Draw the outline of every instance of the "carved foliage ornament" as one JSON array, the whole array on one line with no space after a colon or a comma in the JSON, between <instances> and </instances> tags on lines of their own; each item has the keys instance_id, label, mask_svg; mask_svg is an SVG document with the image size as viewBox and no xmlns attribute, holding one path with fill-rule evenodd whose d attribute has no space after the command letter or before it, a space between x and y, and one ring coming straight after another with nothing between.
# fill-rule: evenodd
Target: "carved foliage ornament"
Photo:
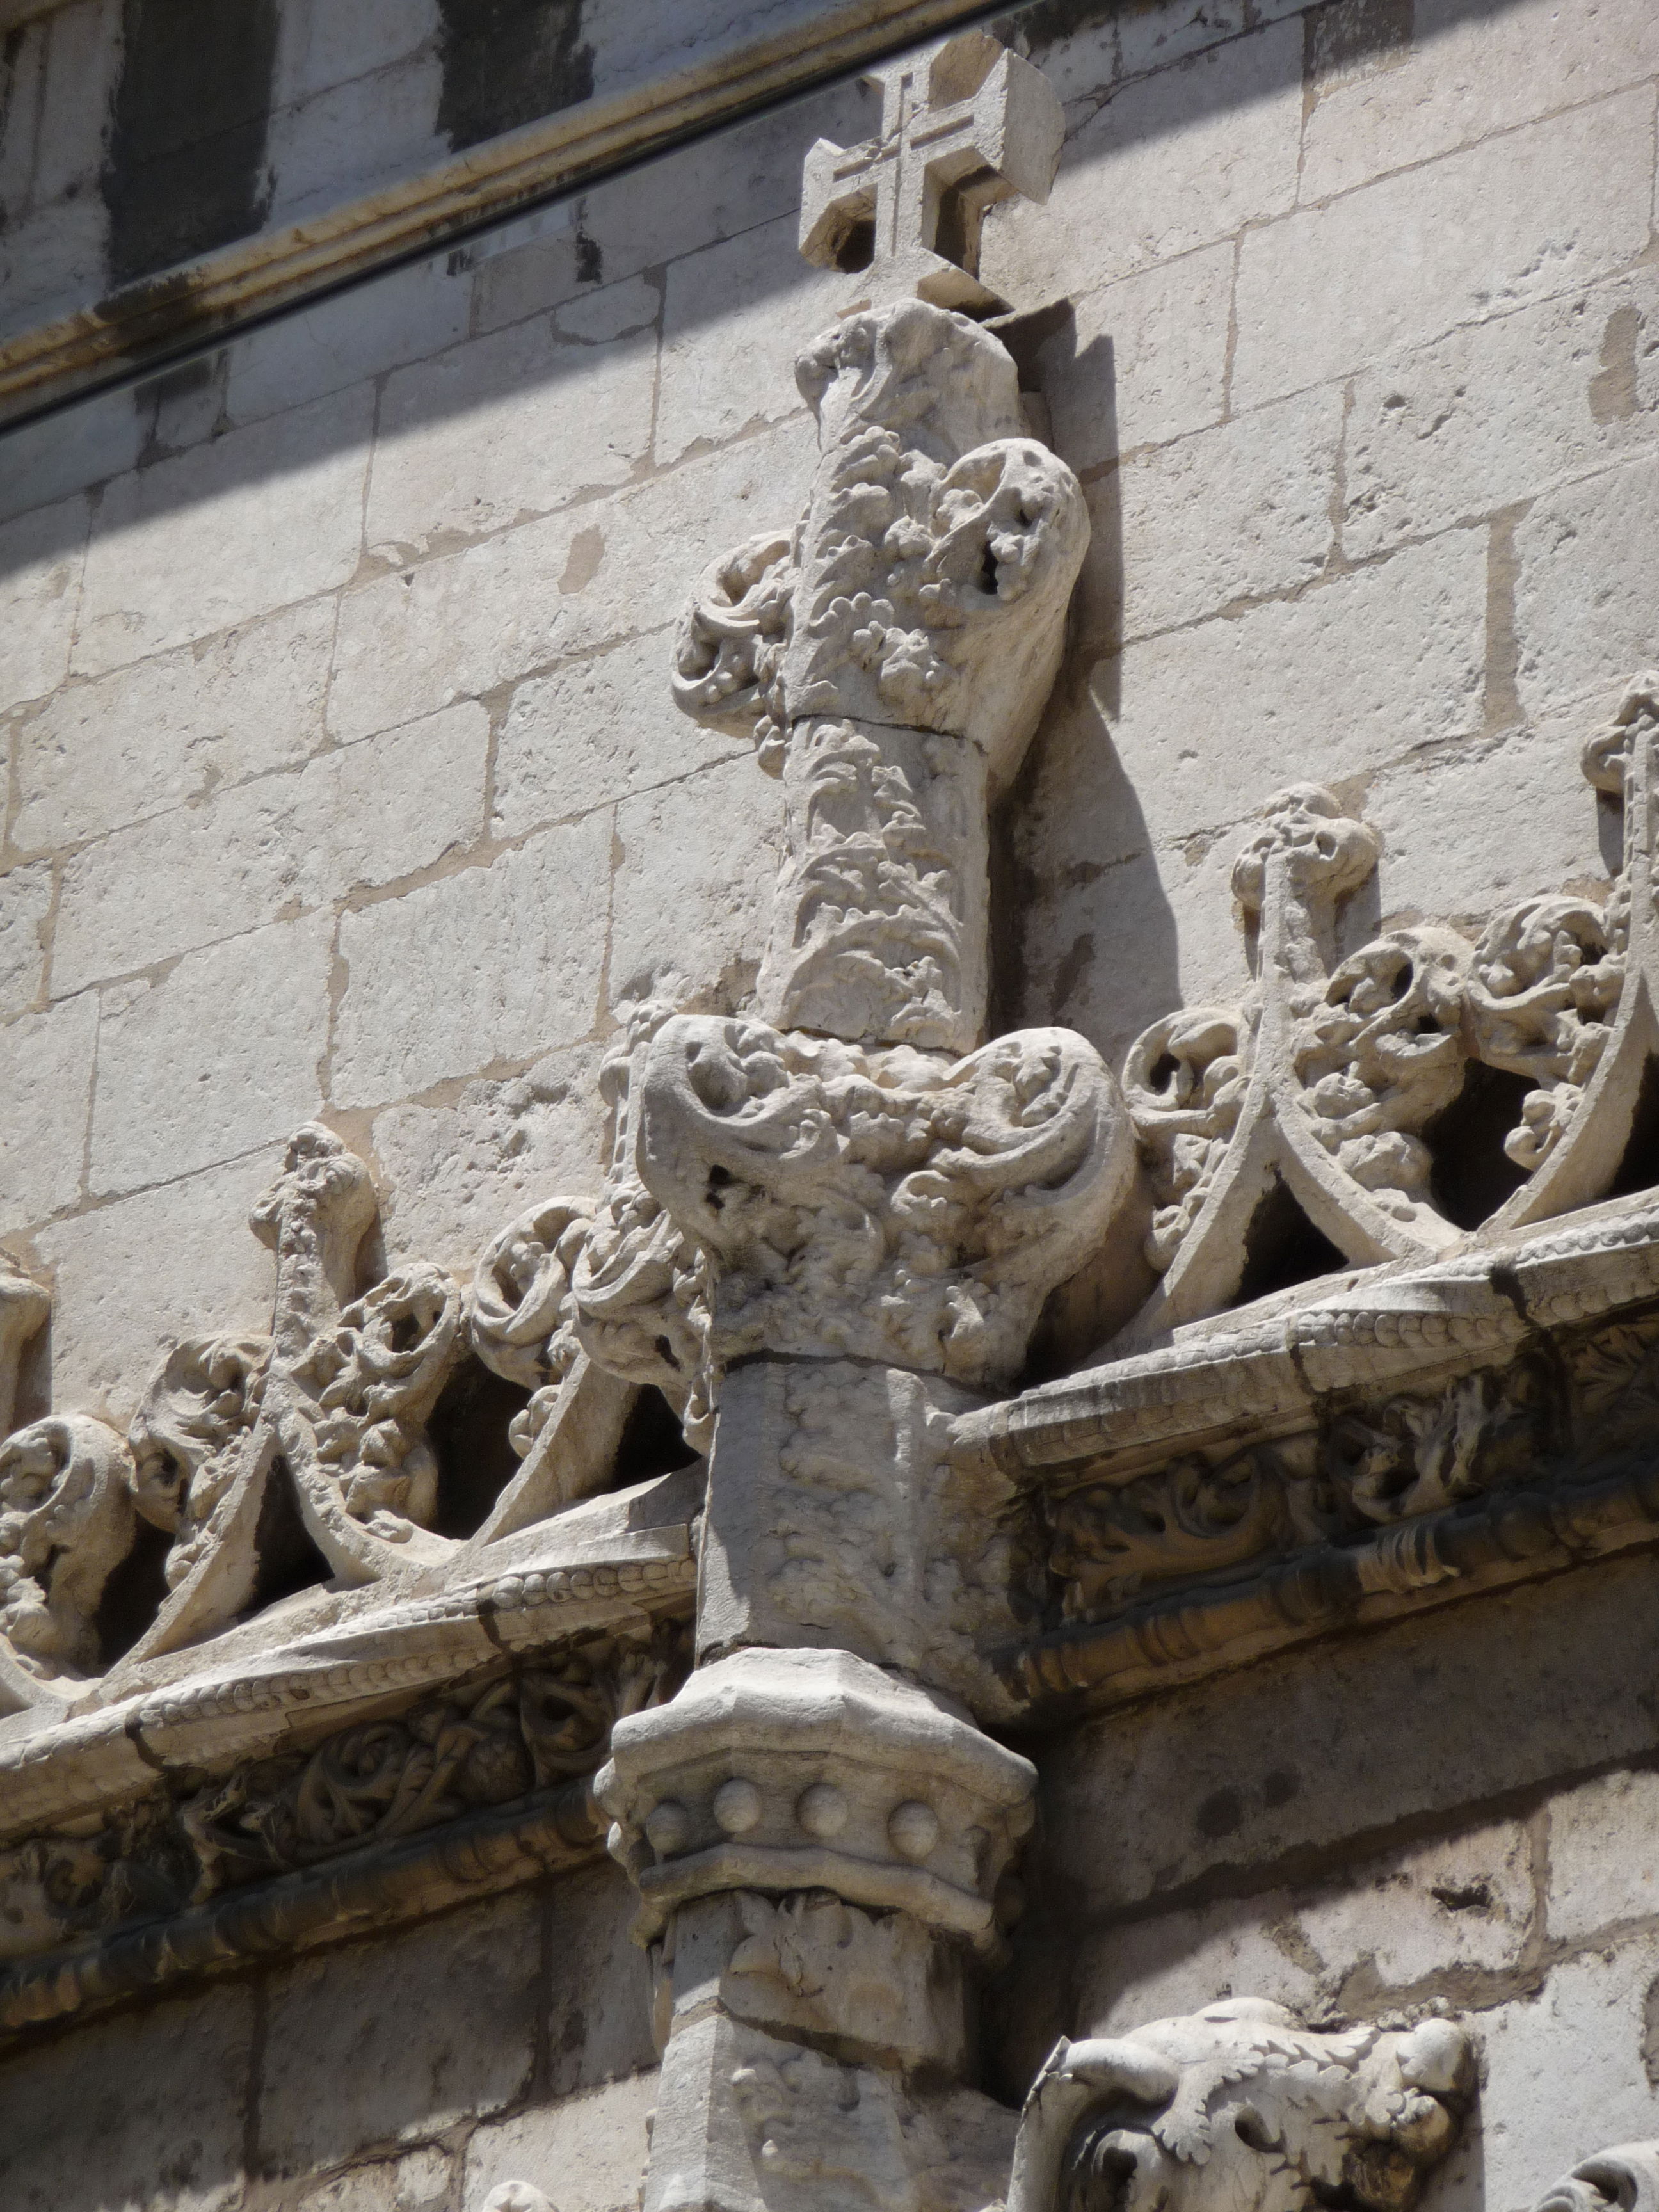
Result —
<instances>
[{"instance_id":1,"label":"carved foliage ornament","mask_svg":"<svg viewBox=\"0 0 1659 2212\"><path fill-rule=\"evenodd\" d=\"M1442 1211L1433 1172L1436 1131L1479 1066L1528 1082L1504 1146L1518 1185L1489 1218L1489 1233L1540 1219L1599 1196L1614 1176L1632 1125L1643 1069L1659 1046L1659 955L1651 890L1653 747L1659 734L1659 673L1637 678L1583 752L1587 778L1624 802L1625 865L1604 904L1573 895L1526 899L1495 915L1475 943L1443 927L1394 928L1339 961L1334 947L1340 910L1376 866L1377 838L1320 787L1297 786L1276 796L1234 868L1233 887L1256 974L1253 989L1238 1006L1185 1008L1156 1022L1130 1048L1124 1085L1158 1205L1146 1252L1164 1281L1131 1336L1140 1342L1226 1305L1237 1291L1249 1225L1268 1186L1282 1182L1316 1227L1352 1264L1429 1256L1464 1233Z\"/></svg>"}]
</instances>

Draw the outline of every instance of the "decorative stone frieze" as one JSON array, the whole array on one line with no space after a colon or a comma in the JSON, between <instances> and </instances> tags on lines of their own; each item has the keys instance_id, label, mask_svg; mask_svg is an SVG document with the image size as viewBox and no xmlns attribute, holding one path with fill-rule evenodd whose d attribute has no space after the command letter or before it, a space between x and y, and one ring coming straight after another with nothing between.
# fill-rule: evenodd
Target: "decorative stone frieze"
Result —
<instances>
[{"instance_id":1,"label":"decorative stone frieze","mask_svg":"<svg viewBox=\"0 0 1659 2212\"><path fill-rule=\"evenodd\" d=\"M1188 2017L1153 2021L1120 2038L1059 2043L1036 2078L1021 2118L1007 2212L1134 2212L1167 2205L1185 2212L1310 2212L1337 2196L1370 2212L1407 2212L1426 2174L1449 2150L1474 2086L1474 2055L1465 2031L1441 2019L1402 2032L1369 2026L1337 2033L1310 2032L1279 2004L1249 1998L1224 2001Z\"/></svg>"}]
</instances>

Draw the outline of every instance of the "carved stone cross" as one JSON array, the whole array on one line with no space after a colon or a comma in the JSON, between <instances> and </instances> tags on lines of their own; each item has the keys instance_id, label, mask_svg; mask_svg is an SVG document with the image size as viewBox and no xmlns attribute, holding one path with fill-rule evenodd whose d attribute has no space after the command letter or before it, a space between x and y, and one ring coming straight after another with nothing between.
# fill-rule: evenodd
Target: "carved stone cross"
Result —
<instances>
[{"instance_id":1,"label":"carved stone cross","mask_svg":"<svg viewBox=\"0 0 1659 2212\"><path fill-rule=\"evenodd\" d=\"M1041 204L1048 197L1064 140L1060 101L1043 73L976 30L901 61L876 74L884 93L880 137L848 149L820 138L809 151L804 169L800 251L814 264L850 271L870 269L872 301L915 295L936 305L975 314L998 311L1009 304L980 283L977 270L980 230L986 208L1016 193Z\"/></svg>"}]
</instances>

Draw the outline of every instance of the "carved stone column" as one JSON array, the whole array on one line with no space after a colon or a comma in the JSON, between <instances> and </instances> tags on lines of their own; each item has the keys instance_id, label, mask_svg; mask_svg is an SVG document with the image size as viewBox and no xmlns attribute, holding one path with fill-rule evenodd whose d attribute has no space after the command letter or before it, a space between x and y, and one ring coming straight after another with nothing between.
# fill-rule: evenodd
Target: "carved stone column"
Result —
<instances>
[{"instance_id":1,"label":"carved stone column","mask_svg":"<svg viewBox=\"0 0 1659 2212\"><path fill-rule=\"evenodd\" d=\"M671 1705L619 1723L598 1791L615 1818L611 1845L641 1892L641 1937L659 1948L664 2074L646 2199L650 2212L907 2203L1000 2195L1012 2153L1013 2117L970 2089L974 1972L996 1946L1004 1878L1030 1820L1034 1770L981 1731L1014 1709L992 1659L1015 1639L1028 1578L1005 1479L949 1463L951 1423L1016 1377L1043 1300L1102 1235L1133 1170L1133 1139L1114 1079L1083 1038L1046 1029L985 1042L988 793L1014 773L1051 686L1088 524L1072 472L1025 433L1012 362L994 336L951 313L910 300L848 319L802 356L798 375L819 421L823 455L799 527L753 540L706 575L681 637L675 689L690 712L755 732L763 764L785 780L788 842L753 1017L644 1011L611 1070L617 1132L611 1174L573 1281L580 1334L593 1358L666 1388L713 1431L693 1677Z\"/></svg>"}]
</instances>

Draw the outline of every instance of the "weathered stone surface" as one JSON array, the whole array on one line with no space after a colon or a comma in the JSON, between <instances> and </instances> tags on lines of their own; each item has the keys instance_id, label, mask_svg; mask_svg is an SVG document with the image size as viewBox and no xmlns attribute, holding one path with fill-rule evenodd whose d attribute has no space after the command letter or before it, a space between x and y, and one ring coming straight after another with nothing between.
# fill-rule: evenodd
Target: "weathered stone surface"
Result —
<instances>
[{"instance_id":1,"label":"weathered stone surface","mask_svg":"<svg viewBox=\"0 0 1659 2212\"><path fill-rule=\"evenodd\" d=\"M1600 680L1598 671L1630 660L1632 640L1643 639L1636 658L1649 650L1652 616L1644 599L1640 579L1659 528L1659 459L1651 456L1540 498L1516 527L1516 629L1521 642L1517 683L1522 705L1535 714L1588 694Z\"/></svg>"},{"instance_id":2,"label":"weathered stone surface","mask_svg":"<svg viewBox=\"0 0 1659 2212\"><path fill-rule=\"evenodd\" d=\"M498 2112L526 2092L533 2057L538 1908L519 1896L471 1908L399 1939L296 1964L275 1977L269 1996L260 2105L262 2152L278 2172L304 2172L369 2148L433 2134L470 2115Z\"/></svg>"},{"instance_id":3,"label":"weathered stone surface","mask_svg":"<svg viewBox=\"0 0 1659 2212\"><path fill-rule=\"evenodd\" d=\"M521 684L515 690L495 745L491 832L505 838L684 777L693 769L736 753L747 759L748 746L721 732L698 729L677 710L661 678L670 639L659 630Z\"/></svg>"},{"instance_id":4,"label":"weathered stone surface","mask_svg":"<svg viewBox=\"0 0 1659 2212\"><path fill-rule=\"evenodd\" d=\"M1299 1847L1360 1837L1407 1816L1460 1808L1589 1764L1629 1756L1649 1742L1633 1671L1632 1625L1655 1571L1638 1559L1599 1569L1607 1610L1584 1615L1571 1580L1487 1601L1480 1635L1462 1635L1450 1615L1417 1624L1382 1642L1272 1660L1229 1682L1080 1733L1045 1772L1046 1820L1058 1863L1097 1910L1176 1890L1214 1866L1264 1865ZM1426 1755L1403 1750L1407 1741L1430 1695L1436 1723ZM1133 1824L1134 1841L1116 1842L1115 1805ZM1494 1672L1491 1654L1505 1652L1504 1668Z\"/></svg>"},{"instance_id":5,"label":"weathered stone surface","mask_svg":"<svg viewBox=\"0 0 1659 2212\"><path fill-rule=\"evenodd\" d=\"M1656 1870L1646 1843L1659 1797L1659 1777L1645 1771L1614 1773L1553 1798L1548 1809L1549 1893L1546 1905L1549 1934L1557 1940L1582 1941L1594 1937L1600 1929L1622 1922L1649 1919L1656 1911Z\"/></svg>"},{"instance_id":6,"label":"weathered stone surface","mask_svg":"<svg viewBox=\"0 0 1659 2212\"><path fill-rule=\"evenodd\" d=\"M13 842L24 850L80 841L272 769L298 764L324 742L323 708L334 621L333 601L323 599L278 611L207 643L155 656L107 677L59 691L19 728L19 807L12 829ZM95 757L100 767L96 778L87 775L86 763Z\"/></svg>"},{"instance_id":7,"label":"weathered stone surface","mask_svg":"<svg viewBox=\"0 0 1659 2212\"><path fill-rule=\"evenodd\" d=\"M398 2160L354 2166L346 2173L305 2189L290 2201L294 2212L447 2212L451 2200L453 2161L450 2154L438 2148L418 2149Z\"/></svg>"},{"instance_id":8,"label":"weathered stone surface","mask_svg":"<svg viewBox=\"0 0 1659 2212\"><path fill-rule=\"evenodd\" d=\"M1293 592L1317 576L1331 552L1330 499L1342 419L1339 396L1325 390L1237 417L1226 424L1135 455L1093 489L1094 538L1081 599L1085 621L1108 642L1116 636L1133 640L1200 619L1232 603Z\"/></svg>"},{"instance_id":9,"label":"weathered stone surface","mask_svg":"<svg viewBox=\"0 0 1659 2212\"><path fill-rule=\"evenodd\" d=\"M358 564L371 394L361 387L211 441L113 481L106 489L88 553L72 664L76 673L93 675L224 629L345 582Z\"/></svg>"},{"instance_id":10,"label":"weathered stone surface","mask_svg":"<svg viewBox=\"0 0 1659 2212\"><path fill-rule=\"evenodd\" d=\"M1413 169L1248 234L1243 245L1237 295L1238 339L1232 386L1235 404L1249 405L1360 368L1376 357L1428 341L1457 324L1586 283L1635 256L1647 240L1653 168L1652 111L1645 94L1630 94L1501 136L1433 167ZM1460 209L1455 227L1443 221L1449 195Z\"/></svg>"},{"instance_id":11,"label":"weathered stone surface","mask_svg":"<svg viewBox=\"0 0 1659 2212\"><path fill-rule=\"evenodd\" d=\"M98 1080L88 1155L89 1188L98 1195L112 1195L228 1160L273 1141L314 1110L319 1094L319 1068L326 1048L332 949L331 918L316 916L255 931L185 955L161 974L133 981L112 994L100 1020Z\"/></svg>"},{"instance_id":12,"label":"weathered stone surface","mask_svg":"<svg viewBox=\"0 0 1659 2212\"><path fill-rule=\"evenodd\" d=\"M1305 131L1302 185L1303 198L1316 201L1350 189L1383 172L1414 166L1557 110L1571 107L1653 76L1659 64L1653 15L1636 0L1615 0L1557 14L1542 0L1526 0L1491 19L1472 18L1452 0L1416 0L1410 51L1393 47L1379 57L1388 65L1352 74L1347 82L1320 84ZM1540 39L1548 41L1552 67L1542 77L1534 64Z\"/></svg>"},{"instance_id":13,"label":"weathered stone surface","mask_svg":"<svg viewBox=\"0 0 1659 2212\"><path fill-rule=\"evenodd\" d=\"M605 949L600 918L605 911L611 825L596 814L499 854L486 866L466 866L406 896L347 913L340 927L340 951L349 973L337 1017L332 1081L342 1103L374 1105L419 1092L447 1078L476 1074L501 1060L529 1060L548 1048L588 1035L597 1022Z\"/></svg>"},{"instance_id":14,"label":"weathered stone surface","mask_svg":"<svg viewBox=\"0 0 1659 2212\"><path fill-rule=\"evenodd\" d=\"M1158 842L1240 819L1270 794L1291 762L1299 774L1330 781L1370 769L1428 740L1457 737L1478 724L1484 672L1487 550L1483 534L1462 531L1328 582L1291 601L1274 601L1126 649L1117 677L1121 701L1111 715L1112 738L1152 838ZM1249 744L1208 749L1199 733L1227 728L1252 733ZM1094 672L1109 702L1114 672L1108 664Z\"/></svg>"},{"instance_id":15,"label":"weathered stone surface","mask_svg":"<svg viewBox=\"0 0 1659 2212\"><path fill-rule=\"evenodd\" d=\"M550 1984L544 1993L549 2018L550 2092L554 2098L568 2098L650 2073L657 2057L652 2039L652 1968L646 1954L633 1942L630 1929L637 1901L618 1868L606 1862L565 1880L548 1897Z\"/></svg>"},{"instance_id":16,"label":"weathered stone surface","mask_svg":"<svg viewBox=\"0 0 1659 2212\"><path fill-rule=\"evenodd\" d=\"M652 2070L551 2104L532 2107L507 2120L487 2123L474 2132L468 2143L460 2203L464 2212L483 2212L491 2193L507 2181L523 2179L553 2193L561 2212L632 2212L638 2203L658 2090L658 2076Z\"/></svg>"},{"instance_id":17,"label":"weathered stone surface","mask_svg":"<svg viewBox=\"0 0 1659 2212\"><path fill-rule=\"evenodd\" d=\"M253 2001L246 1989L222 1989L92 2027L82 2035L8 2061L0 2090L0 2180L15 2212L94 2212L117 2205L152 2212L228 2212L240 2203L254 2033Z\"/></svg>"},{"instance_id":18,"label":"weathered stone surface","mask_svg":"<svg viewBox=\"0 0 1659 2212\"><path fill-rule=\"evenodd\" d=\"M74 629L88 522L88 502L81 496L33 512L0 527L0 576L3 576L9 612L0 645L0 701L6 708L50 693L66 675Z\"/></svg>"},{"instance_id":19,"label":"weathered stone surface","mask_svg":"<svg viewBox=\"0 0 1659 2212\"><path fill-rule=\"evenodd\" d=\"M1528 1838L1522 1826L1507 1824L1480 1828L1358 1863L1320 1883L1278 1889L1129 1923L1094 1936L1079 1961L1074 1999L1077 2019L1090 2034L1115 2035L1146 2019L1190 2011L1238 1993L1265 1996L1318 2016L1373 2012L1397 1993L1432 1986L1436 1978L1499 1972L1516 1966L1533 1929L1534 1880Z\"/></svg>"},{"instance_id":20,"label":"weathered stone surface","mask_svg":"<svg viewBox=\"0 0 1659 2212\"><path fill-rule=\"evenodd\" d=\"M679 1001L712 994L716 1004L732 1002L750 988L762 954L781 835L781 794L775 784L757 779L751 760L716 765L625 801L616 811L616 836L620 848L615 884L608 978L611 1003L653 997Z\"/></svg>"},{"instance_id":21,"label":"weathered stone surface","mask_svg":"<svg viewBox=\"0 0 1659 2212\"><path fill-rule=\"evenodd\" d=\"M342 740L400 724L604 643L665 624L678 612L690 575L725 544L796 509L811 457L804 422L643 484L625 496L582 506L355 588L342 601L335 678L330 702L330 726Z\"/></svg>"},{"instance_id":22,"label":"weathered stone surface","mask_svg":"<svg viewBox=\"0 0 1659 2212\"><path fill-rule=\"evenodd\" d=\"M96 999L87 994L14 1022L4 1030L0 1052L0 1157L4 1227L21 1228L72 1205L80 1194L85 1162L86 1134L99 1017Z\"/></svg>"},{"instance_id":23,"label":"weathered stone surface","mask_svg":"<svg viewBox=\"0 0 1659 2212\"><path fill-rule=\"evenodd\" d=\"M860 291L859 280L810 268L799 258L797 221L787 216L674 262L663 307L663 353L656 441L660 459L671 462L702 441L716 444L742 431L795 414L804 404L794 378L794 358ZM743 379L734 380L725 369L726 344L746 363ZM711 354L703 335L715 320L723 331L720 355Z\"/></svg>"},{"instance_id":24,"label":"weathered stone surface","mask_svg":"<svg viewBox=\"0 0 1659 2212\"><path fill-rule=\"evenodd\" d=\"M1161 444L1218 422L1225 399L1229 317L1235 258L1229 246L1218 246L1177 257L1075 299L1072 326L1046 339L1036 354L1041 391L1049 405L1054 447L1079 471L1088 471L1144 446Z\"/></svg>"},{"instance_id":25,"label":"weathered stone surface","mask_svg":"<svg viewBox=\"0 0 1659 2212\"><path fill-rule=\"evenodd\" d=\"M13 867L0 877L0 1017L18 1012L33 1004L39 995L46 966L46 925L53 902L53 870L49 860Z\"/></svg>"},{"instance_id":26,"label":"weathered stone surface","mask_svg":"<svg viewBox=\"0 0 1659 2212\"><path fill-rule=\"evenodd\" d=\"M388 1248L400 1256L431 1258L463 1276L498 1224L502 1211L529 1204L540 1191L596 1192L603 1176L605 1133L598 1079L601 1052L596 1044L581 1044L544 1054L522 1075L468 1083L452 1104L395 1104L374 1116L374 1153L390 1185L382 1216Z\"/></svg>"},{"instance_id":27,"label":"weathered stone surface","mask_svg":"<svg viewBox=\"0 0 1659 2212\"><path fill-rule=\"evenodd\" d=\"M1642 272L1459 328L1437 342L1357 379L1346 431L1344 548L1349 558L1361 558L1387 544L1532 499L1544 487L1650 447L1659 397L1659 369L1642 336L1659 298L1650 274Z\"/></svg>"},{"instance_id":28,"label":"weathered stone surface","mask_svg":"<svg viewBox=\"0 0 1659 2212\"><path fill-rule=\"evenodd\" d=\"M1598 836L1597 810L1587 804L1571 740L1584 720L1582 712L1442 747L1430 747L1380 770L1367 795L1366 816L1383 837L1386 859L1385 921L1424 915L1478 916L1539 886L1594 882L1608 872L1608 853Z\"/></svg>"},{"instance_id":29,"label":"weathered stone surface","mask_svg":"<svg viewBox=\"0 0 1659 2212\"><path fill-rule=\"evenodd\" d=\"M383 372L389 364L422 359L466 335L472 288L464 276L450 271L446 255L376 277L337 299L322 301L240 340L229 349L224 410L233 423L245 424L341 390ZM319 20L314 10L308 19L313 27Z\"/></svg>"},{"instance_id":30,"label":"weathered stone surface","mask_svg":"<svg viewBox=\"0 0 1659 2212\"><path fill-rule=\"evenodd\" d=\"M655 380L654 300L641 300L635 309L644 327L603 343L564 337L556 324L538 319L465 343L392 374L381 404L380 442L369 486L364 531L370 550L395 558L456 544L563 506L581 493L625 482L645 455L651 435Z\"/></svg>"},{"instance_id":31,"label":"weathered stone surface","mask_svg":"<svg viewBox=\"0 0 1659 2212\"><path fill-rule=\"evenodd\" d=\"M1267 28L1217 52L1200 53L1113 94L1072 140L1048 209L1013 202L991 213L984 236L981 271L986 282L1024 301L1057 297L1071 289L1069 270L1083 265L1102 278L1119 276L1288 211L1295 203L1301 114L1301 25Z\"/></svg>"},{"instance_id":32,"label":"weathered stone surface","mask_svg":"<svg viewBox=\"0 0 1659 2212\"><path fill-rule=\"evenodd\" d=\"M59 991L155 963L198 945L289 918L425 869L474 842L481 831L489 732L483 711L471 705L453 708L407 729L323 754L295 773L270 775L123 830L82 851L67 866L53 939L53 982Z\"/></svg>"},{"instance_id":33,"label":"weathered stone surface","mask_svg":"<svg viewBox=\"0 0 1659 2212\"><path fill-rule=\"evenodd\" d=\"M279 1146L82 1212L35 1233L30 1242L57 1283L58 1302L52 1346L53 1384L58 1401L100 1413L125 1429L163 1346L174 1339L220 1332L258 1334L269 1325L272 1267L269 1254L239 1226L282 1164ZM130 1286L140 1280L144 1294L135 1298Z\"/></svg>"},{"instance_id":34,"label":"weathered stone surface","mask_svg":"<svg viewBox=\"0 0 1659 2212\"><path fill-rule=\"evenodd\" d=\"M1644 2060L1652 2033L1646 2019L1647 1994L1659 1969L1659 1948L1650 1934L1614 1950L1590 1952L1555 1966L1535 1996L1523 1996L1480 2016L1484 2082L1479 2124L1447 2165L1441 2201L1459 2212L1480 2202L1520 2207L1539 2189L1538 2176L1565 2172L1595 2146L1653 2136L1659 2126L1659 2097Z\"/></svg>"}]
</instances>

